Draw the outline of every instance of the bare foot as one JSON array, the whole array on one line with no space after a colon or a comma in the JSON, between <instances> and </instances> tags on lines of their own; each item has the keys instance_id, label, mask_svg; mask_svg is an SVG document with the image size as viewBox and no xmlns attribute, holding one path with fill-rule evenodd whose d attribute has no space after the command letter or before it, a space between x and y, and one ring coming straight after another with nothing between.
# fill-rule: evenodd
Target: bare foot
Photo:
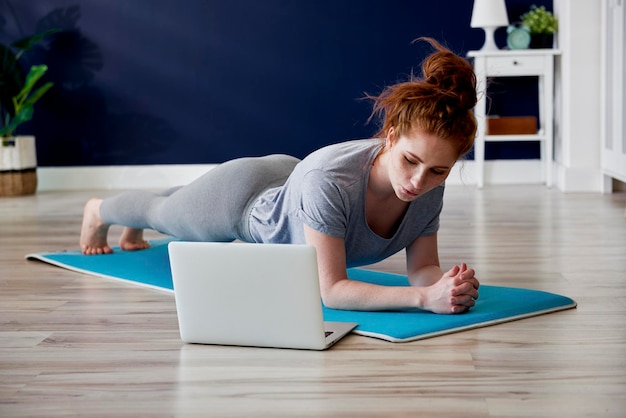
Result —
<instances>
[{"instance_id":1,"label":"bare foot","mask_svg":"<svg viewBox=\"0 0 626 418\"><path fill-rule=\"evenodd\" d=\"M123 230L120 240L120 248L127 251L132 251L146 249L150 247L149 243L143 239L143 229L137 229L126 227Z\"/></svg>"},{"instance_id":2,"label":"bare foot","mask_svg":"<svg viewBox=\"0 0 626 418\"><path fill-rule=\"evenodd\" d=\"M108 254L113 252L107 242L107 236L110 225L104 223L100 217L99 212L102 199L90 199L86 204L84 209L82 226L80 240L80 246L83 254L89 255L104 254Z\"/></svg>"}]
</instances>

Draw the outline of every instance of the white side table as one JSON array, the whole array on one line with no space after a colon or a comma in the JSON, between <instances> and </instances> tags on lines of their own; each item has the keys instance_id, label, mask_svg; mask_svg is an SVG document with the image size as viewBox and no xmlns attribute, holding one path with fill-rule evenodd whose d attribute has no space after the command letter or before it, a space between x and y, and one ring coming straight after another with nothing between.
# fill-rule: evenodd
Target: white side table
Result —
<instances>
[{"instance_id":1,"label":"white side table","mask_svg":"<svg viewBox=\"0 0 626 418\"><path fill-rule=\"evenodd\" d=\"M484 187L484 165L485 143L489 141L540 141L541 147L542 176L548 187L552 187L552 171L554 128L554 58L562 52L555 49L530 49L526 50L469 51L468 56L474 59L474 67L477 78L478 100L475 110L475 114L478 124L478 131L475 143L475 160L477 168L477 183L479 188ZM526 76L539 76L539 109L538 132L532 135L486 135L487 99L487 78L499 76L507 77Z\"/></svg>"}]
</instances>

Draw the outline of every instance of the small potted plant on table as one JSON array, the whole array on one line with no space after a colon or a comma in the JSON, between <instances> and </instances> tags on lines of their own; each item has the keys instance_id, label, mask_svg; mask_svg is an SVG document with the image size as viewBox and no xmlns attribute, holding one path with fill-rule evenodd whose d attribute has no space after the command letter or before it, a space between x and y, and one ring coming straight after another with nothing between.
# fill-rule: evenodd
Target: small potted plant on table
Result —
<instances>
[{"instance_id":1,"label":"small potted plant on table","mask_svg":"<svg viewBox=\"0 0 626 418\"><path fill-rule=\"evenodd\" d=\"M538 7L534 4L530 10L521 16L522 25L528 28L531 36L530 48L552 48L553 44L553 38L558 29L558 21L554 15L543 6Z\"/></svg>"}]
</instances>

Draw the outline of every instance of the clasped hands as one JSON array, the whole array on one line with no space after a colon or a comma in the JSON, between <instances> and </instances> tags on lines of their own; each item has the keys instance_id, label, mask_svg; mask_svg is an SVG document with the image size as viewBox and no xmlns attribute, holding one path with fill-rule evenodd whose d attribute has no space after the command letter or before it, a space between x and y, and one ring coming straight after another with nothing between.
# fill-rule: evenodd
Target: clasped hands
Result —
<instances>
[{"instance_id":1,"label":"clasped hands","mask_svg":"<svg viewBox=\"0 0 626 418\"><path fill-rule=\"evenodd\" d=\"M451 314L461 313L465 312L474 306L479 296L478 289L480 285L473 269L468 269L466 264L462 263L453 267L442 276L440 280L428 287L428 304L431 311L436 313Z\"/></svg>"}]
</instances>

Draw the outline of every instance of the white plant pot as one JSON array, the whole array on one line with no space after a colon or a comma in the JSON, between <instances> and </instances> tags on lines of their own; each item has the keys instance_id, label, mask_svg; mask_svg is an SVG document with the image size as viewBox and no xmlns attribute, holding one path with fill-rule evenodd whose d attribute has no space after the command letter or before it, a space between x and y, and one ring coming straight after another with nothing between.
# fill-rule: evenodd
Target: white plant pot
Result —
<instances>
[{"instance_id":1,"label":"white plant pot","mask_svg":"<svg viewBox=\"0 0 626 418\"><path fill-rule=\"evenodd\" d=\"M12 196L32 194L35 193L37 186L37 175L36 171L37 165L35 140L35 136L15 136L17 137L0 138L0 197L5 196Z\"/></svg>"}]
</instances>

